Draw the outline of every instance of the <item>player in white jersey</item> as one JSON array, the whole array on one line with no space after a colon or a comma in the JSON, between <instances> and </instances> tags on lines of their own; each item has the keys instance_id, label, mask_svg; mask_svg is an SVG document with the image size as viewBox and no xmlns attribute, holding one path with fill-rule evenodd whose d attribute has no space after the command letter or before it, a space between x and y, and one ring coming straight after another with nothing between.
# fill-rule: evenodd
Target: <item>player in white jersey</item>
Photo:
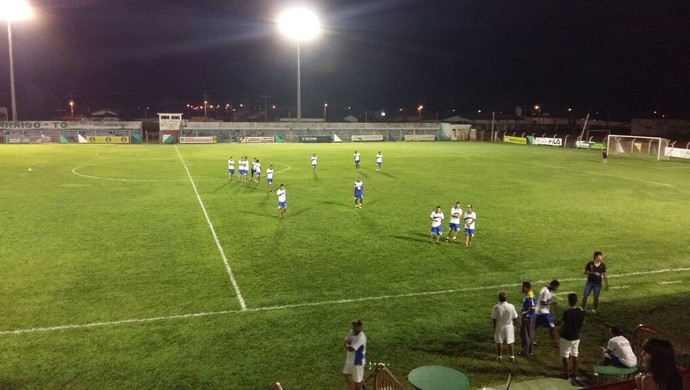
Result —
<instances>
[{"instance_id":1,"label":"player in white jersey","mask_svg":"<svg viewBox=\"0 0 690 390\"><path fill-rule=\"evenodd\" d=\"M235 170L235 162L232 157L233 156L230 156L227 162L228 163L228 167L229 181L232 181Z\"/></svg>"},{"instance_id":2,"label":"player in white jersey","mask_svg":"<svg viewBox=\"0 0 690 390\"><path fill-rule=\"evenodd\" d=\"M312 169L315 170L317 166L317 157L315 153L314 153L311 158L311 161Z\"/></svg>"},{"instance_id":3,"label":"player in white jersey","mask_svg":"<svg viewBox=\"0 0 690 390\"><path fill-rule=\"evenodd\" d=\"M363 192L363 184L362 180L359 177L354 181L353 186L353 191L355 206L357 208L362 208Z\"/></svg>"},{"instance_id":4,"label":"player in white jersey","mask_svg":"<svg viewBox=\"0 0 690 390\"><path fill-rule=\"evenodd\" d=\"M256 166L258 161L256 158L253 158L252 161L251 178L253 182L255 179Z\"/></svg>"},{"instance_id":5,"label":"player in white jersey","mask_svg":"<svg viewBox=\"0 0 690 390\"><path fill-rule=\"evenodd\" d=\"M268 189L268 193L272 191L273 173L273 169L272 165L269 165L269 167L266 172Z\"/></svg>"},{"instance_id":6,"label":"player in white jersey","mask_svg":"<svg viewBox=\"0 0 690 390\"><path fill-rule=\"evenodd\" d=\"M357 170L359 170L360 164L360 153L356 150L355 149L354 156L354 161L356 169Z\"/></svg>"},{"instance_id":7,"label":"player in white jersey","mask_svg":"<svg viewBox=\"0 0 690 390\"><path fill-rule=\"evenodd\" d=\"M439 243L440 238L442 234L442 220L444 219L444 215L441 210L441 206L437 206L435 210L430 214L430 218L432 222L429 240L430 244L435 236L436 239L436 243Z\"/></svg>"},{"instance_id":8,"label":"player in white jersey","mask_svg":"<svg viewBox=\"0 0 690 390\"><path fill-rule=\"evenodd\" d=\"M377 166L376 170L377 172L381 170L382 168L382 155L381 151L379 151L376 156L376 166Z\"/></svg>"},{"instance_id":9,"label":"player in white jersey","mask_svg":"<svg viewBox=\"0 0 690 390\"><path fill-rule=\"evenodd\" d=\"M255 161L254 172L254 182L257 184L259 184L261 175L261 167L260 162L257 158Z\"/></svg>"},{"instance_id":10,"label":"player in white jersey","mask_svg":"<svg viewBox=\"0 0 690 390\"><path fill-rule=\"evenodd\" d=\"M452 206L450 211L449 232L445 242L449 242L451 238L455 243L457 236L458 232L460 229L460 221L463 211L460 205L461 204L458 200L453 208Z\"/></svg>"},{"instance_id":11,"label":"player in white jersey","mask_svg":"<svg viewBox=\"0 0 690 390\"><path fill-rule=\"evenodd\" d=\"M473 238L475 234L475 222L477 217L471 205L467 205L467 210L464 215L465 237L465 245L470 246Z\"/></svg>"},{"instance_id":12,"label":"player in white jersey","mask_svg":"<svg viewBox=\"0 0 690 390\"><path fill-rule=\"evenodd\" d=\"M285 187L284 184L281 184L276 192L276 196L278 200L278 215L280 220L284 219L284 214L287 208L286 193Z\"/></svg>"}]
</instances>

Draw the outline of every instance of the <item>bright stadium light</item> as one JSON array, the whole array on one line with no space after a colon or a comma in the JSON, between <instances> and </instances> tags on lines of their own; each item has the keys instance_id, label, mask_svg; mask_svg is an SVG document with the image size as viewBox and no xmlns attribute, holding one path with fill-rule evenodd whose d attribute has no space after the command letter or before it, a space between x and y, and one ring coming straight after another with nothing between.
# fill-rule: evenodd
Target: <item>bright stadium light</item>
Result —
<instances>
[{"instance_id":1,"label":"bright stadium light","mask_svg":"<svg viewBox=\"0 0 690 390\"><path fill-rule=\"evenodd\" d=\"M297 122L301 124L301 80L300 57L300 44L313 39L317 37L321 30L321 26L317 16L313 11L302 8L295 8L284 11L279 17L277 21L279 30L283 35L292 40L296 41L297 45Z\"/></svg>"},{"instance_id":2,"label":"bright stadium light","mask_svg":"<svg viewBox=\"0 0 690 390\"><path fill-rule=\"evenodd\" d=\"M16 99L13 56L13 46L12 41L11 22L29 19L33 16L33 11L29 4L24 0L16 0L12 1L4 0L0 2L0 17L6 20L7 24L9 53L11 94L12 118L13 121L17 121L17 116Z\"/></svg>"}]
</instances>

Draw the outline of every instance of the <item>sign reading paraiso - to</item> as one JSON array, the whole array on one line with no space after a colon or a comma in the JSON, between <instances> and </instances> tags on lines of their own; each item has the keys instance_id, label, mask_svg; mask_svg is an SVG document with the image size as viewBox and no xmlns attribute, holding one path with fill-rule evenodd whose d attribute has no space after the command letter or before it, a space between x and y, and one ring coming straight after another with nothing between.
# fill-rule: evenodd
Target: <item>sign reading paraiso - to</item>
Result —
<instances>
[{"instance_id":1,"label":"sign reading paraiso - to","mask_svg":"<svg viewBox=\"0 0 690 390\"><path fill-rule=\"evenodd\" d=\"M299 138L299 142L306 143L329 143L333 141L333 137L330 135L321 135L319 136L300 136Z\"/></svg>"},{"instance_id":2,"label":"sign reading paraiso - to","mask_svg":"<svg viewBox=\"0 0 690 390\"><path fill-rule=\"evenodd\" d=\"M141 121L0 121L0 129L7 130L35 129L42 130L64 130L68 129L79 130L87 129L126 130L140 130L142 125Z\"/></svg>"},{"instance_id":3,"label":"sign reading paraiso - to","mask_svg":"<svg viewBox=\"0 0 690 390\"><path fill-rule=\"evenodd\" d=\"M129 136L119 136L111 135L109 136L85 136L87 143L102 144L130 144Z\"/></svg>"},{"instance_id":4,"label":"sign reading paraiso - to","mask_svg":"<svg viewBox=\"0 0 690 390\"><path fill-rule=\"evenodd\" d=\"M383 136L382 134L380 135L352 135L351 137L351 141L356 142L366 142L379 141L383 141Z\"/></svg>"},{"instance_id":5,"label":"sign reading paraiso - to","mask_svg":"<svg viewBox=\"0 0 690 390\"><path fill-rule=\"evenodd\" d=\"M201 136L197 137L179 137L180 143L193 144L210 144L217 143L217 140L215 136Z\"/></svg>"},{"instance_id":6,"label":"sign reading paraiso - to","mask_svg":"<svg viewBox=\"0 0 690 390\"><path fill-rule=\"evenodd\" d=\"M543 145L554 146L558 147L562 146L562 139L560 138L551 138L539 137L535 137L533 140L533 144L538 145Z\"/></svg>"},{"instance_id":7,"label":"sign reading paraiso - to","mask_svg":"<svg viewBox=\"0 0 690 390\"><path fill-rule=\"evenodd\" d=\"M520 144L527 144L527 138L523 137L519 137L509 136L504 135L503 140L503 142L509 143Z\"/></svg>"}]
</instances>

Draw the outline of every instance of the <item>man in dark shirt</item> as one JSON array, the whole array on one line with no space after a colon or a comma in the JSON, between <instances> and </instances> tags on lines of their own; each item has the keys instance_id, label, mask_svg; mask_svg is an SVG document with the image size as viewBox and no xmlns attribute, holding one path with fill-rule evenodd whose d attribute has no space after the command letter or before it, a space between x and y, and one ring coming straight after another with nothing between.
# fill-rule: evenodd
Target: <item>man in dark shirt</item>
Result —
<instances>
[{"instance_id":1,"label":"man in dark shirt","mask_svg":"<svg viewBox=\"0 0 690 390\"><path fill-rule=\"evenodd\" d=\"M570 293L568 296L569 309L563 313L562 324L559 333L560 334L559 349L564 372L561 376L575 381L577 366L577 361L580 338L580 331L584 323L585 317L584 310L577 306L578 299L576 293Z\"/></svg>"},{"instance_id":2,"label":"man in dark shirt","mask_svg":"<svg viewBox=\"0 0 690 390\"><path fill-rule=\"evenodd\" d=\"M605 288L609 289L606 265L602 261L603 254L599 251L595 251L593 255L593 260L587 263L583 273L587 275L587 281L583 293L582 310L585 310L587 303L588 297L592 292L593 296L593 308L592 313L595 314L598 307L599 295L602 285L602 278L605 283Z\"/></svg>"},{"instance_id":3,"label":"man in dark shirt","mask_svg":"<svg viewBox=\"0 0 690 390\"><path fill-rule=\"evenodd\" d=\"M530 282L526 281L522 283L522 291L525 295L523 299L521 313L521 324L520 328L521 346L521 355L524 357L528 357L532 354L535 326L535 320L536 316L535 311L535 303L534 294L532 290Z\"/></svg>"}]
</instances>

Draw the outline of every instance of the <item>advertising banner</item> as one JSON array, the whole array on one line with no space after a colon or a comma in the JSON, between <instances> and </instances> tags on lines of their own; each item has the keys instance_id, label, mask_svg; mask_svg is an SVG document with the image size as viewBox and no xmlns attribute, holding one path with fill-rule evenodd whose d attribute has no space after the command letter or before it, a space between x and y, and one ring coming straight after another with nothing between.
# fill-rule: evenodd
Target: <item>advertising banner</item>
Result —
<instances>
[{"instance_id":1,"label":"advertising banner","mask_svg":"<svg viewBox=\"0 0 690 390\"><path fill-rule=\"evenodd\" d=\"M527 138L523 137L518 137L508 136L504 135L503 140L503 142L509 143L520 144L527 144Z\"/></svg>"},{"instance_id":2,"label":"advertising banner","mask_svg":"<svg viewBox=\"0 0 690 390\"><path fill-rule=\"evenodd\" d=\"M576 141L576 148L580 148L589 149L590 147L590 142L584 141Z\"/></svg>"},{"instance_id":3,"label":"advertising banner","mask_svg":"<svg viewBox=\"0 0 690 390\"><path fill-rule=\"evenodd\" d=\"M217 143L217 140L215 136L203 136L201 137L180 137L180 141L178 141L182 144L210 144Z\"/></svg>"},{"instance_id":4,"label":"advertising banner","mask_svg":"<svg viewBox=\"0 0 690 390\"><path fill-rule=\"evenodd\" d=\"M271 143L275 142L274 138L272 137L245 137L240 141L243 143Z\"/></svg>"},{"instance_id":5,"label":"advertising banner","mask_svg":"<svg viewBox=\"0 0 690 390\"><path fill-rule=\"evenodd\" d=\"M0 123L0 129L7 130L20 130L25 129L48 130L61 130L65 129L80 130L88 129L99 130L103 129L108 130L140 130L142 126L142 121L6 121Z\"/></svg>"},{"instance_id":6,"label":"advertising banner","mask_svg":"<svg viewBox=\"0 0 690 390\"><path fill-rule=\"evenodd\" d=\"M329 136L300 136L299 138L299 142L304 143L329 143L333 141L332 136L328 135Z\"/></svg>"},{"instance_id":7,"label":"advertising banner","mask_svg":"<svg viewBox=\"0 0 690 390\"><path fill-rule=\"evenodd\" d=\"M405 141L435 141L435 135L433 134L428 134L426 135L405 135L404 138Z\"/></svg>"},{"instance_id":8,"label":"advertising banner","mask_svg":"<svg viewBox=\"0 0 690 390\"><path fill-rule=\"evenodd\" d=\"M576 144L576 148L580 148L596 150L602 150L606 149L606 144L602 142L595 142L581 141L577 141Z\"/></svg>"},{"instance_id":9,"label":"advertising banner","mask_svg":"<svg viewBox=\"0 0 690 390\"><path fill-rule=\"evenodd\" d=\"M104 144L129 144L129 136L86 136L87 143Z\"/></svg>"},{"instance_id":10,"label":"advertising banner","mask_svg":"<svg viewBox=\"0 0 690 390\"><path fill-rule=\"evenodd\" d=\"M679 158L690 159L690 149L674 148L670 147L666 147L665 150L665 155L667 156Z\"/></svg>"},{"instance_id":11,"label":"advertising banner","mask_svg":"<svg viewBox=\"0 0 690 390\"><path fill-rule=\"evenodd\" d=\"M538 145L543 145L554 146L558 147L562 146L562 139L560 138L553 138L535 137L533 143L533 144Z\"/></svg>"},{"instance_id":12,"label":"advertising banner","mask_svg":"<svg viewBox=\"0 0 690 390\"><path fill-rule=\"evenodd\" d=\"M351 141L356 142L368 142L383 141L383 135L352 135L351 137Z\"/></svg>"}]
</instances>

